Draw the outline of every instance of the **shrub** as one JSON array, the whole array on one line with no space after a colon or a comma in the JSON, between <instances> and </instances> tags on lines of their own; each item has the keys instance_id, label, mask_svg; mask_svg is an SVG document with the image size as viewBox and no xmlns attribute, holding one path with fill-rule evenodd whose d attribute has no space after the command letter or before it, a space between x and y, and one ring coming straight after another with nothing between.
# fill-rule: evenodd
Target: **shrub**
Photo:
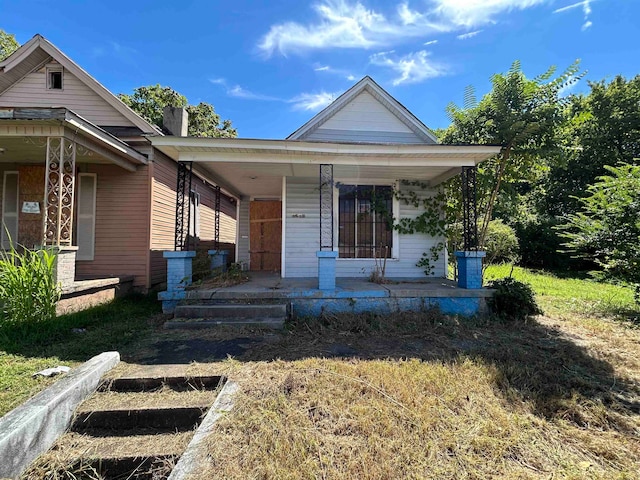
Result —
<instances>
[{"instance_id":1,"label":"shrub","mask_svg":"<svg viewBox=\"0 0 640 480\"><path fill-rule=\"evenodd\" d=\"M0 307L4 322L15 323L32 323L50 320L56 316L56 306L61 294L60 286L56 283L54 273L56 255L47 249L32 250L26 249L19 251L12 246L9 250L0 252Z\"/></svg>"},{"instance_id":2,"label":"shrub","mask_svg":"<svg viewBox=\"0 0 640 480\"><path fill-rule=\"evenodd\" d=\"M513 228L505 224L500 220L492 220L489 224L487 232L485 243L486 254L486 264L507 263L516 263L519 258L519 241Z\"/></svg>"},{"instance_id":3,"label":"shrub","mask_svg":"<svg viewBox=\"0 0 640 480\"><path fill-rule=\"evenodd\" d=\"M506 277L490 282L487 286L495 291L492 297L488 299L488 306L495 315L506 321L526 320L529 316L543 314L535 299L535 295L530 285L516 280L511 277Z\"/></svg>"}]
</instances>

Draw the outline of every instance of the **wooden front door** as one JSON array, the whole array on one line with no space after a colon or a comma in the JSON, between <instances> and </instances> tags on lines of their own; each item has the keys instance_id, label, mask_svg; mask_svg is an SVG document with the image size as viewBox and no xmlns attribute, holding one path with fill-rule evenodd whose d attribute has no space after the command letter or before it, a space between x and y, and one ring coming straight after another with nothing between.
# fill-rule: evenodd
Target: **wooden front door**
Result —
<instances>
[{"instance_id":1,"label":"wooden front door","mask_svg":"<svg viewBox=\"0 0 640 480\"><path fill-rule=\"evenodd\" d=\"M281 268L282 223L281 210L282 212L282 203L279 201L252 201L250 204L250 269L253 271L266 271L279 272Z\"/></svg>"}]
</instances>

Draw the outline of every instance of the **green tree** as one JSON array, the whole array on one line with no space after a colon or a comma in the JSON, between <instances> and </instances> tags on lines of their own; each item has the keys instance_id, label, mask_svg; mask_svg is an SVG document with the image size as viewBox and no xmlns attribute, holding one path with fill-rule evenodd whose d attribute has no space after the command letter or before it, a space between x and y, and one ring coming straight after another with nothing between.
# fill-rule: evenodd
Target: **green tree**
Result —
<instances>
[{"instance_id":1,"label":"green tree","mask_svg":"<svg viewBox=\"0 0 640 480\"><path fill-rule=\"evenodd\" d=\"M158 127L162 129L163 108L167 106L180 107L185 107L189 115L188 135L199 137L236 137L237 133L230 120L221 121L213 106L205 102L201 102L197 105L189 105L186 97L169 87L158 85L144 86L136 88L131 95L125 94L117 95L122 101L136 112Z\"/></svg>"},{"instance_id":2,"label":"green tree","mask_svg":"<svg viewBox=\"0 0 640 480\"><path fill-rule=\"evenodd\" d=\"M15 35L8 33L0 28L0 62L6 58L19 48L20 46L15 37Z\"/></svg>"},{"instance_id":3,"label":"green tree","mask_svg":"<svg viewBox=\"0 0 640 480\"><path fill-rule=\"evenodd\" d=\"M608 84L603 81L589 84L591 90L587 96L573 96L567 108L567 115L570 120L566 125L560 136L562 142L564 154L555 165L551 166L540 203L539 210L558 216L576 213L582 205L579 199L588 193L587 186L595 183L598 177L607 173L605 165L616 165L620 163L638 164L640 154L640 75L628 81L623 76L618 76Z\"/></svg>"},{"instance_id":4,"label":"green tree","mask_svg":"<svg viewBox=\"0 0 640 480\"><path fill-rule=\"evenodd\" d=\"M582 77L577 61L559 75L554 77L556 69L552 67L542 74L532 79L527 78L522 71L520 63L516 60L506 74L495 74L491 79L493 88L477 103L473 88L466 88L464 108L449 104L448 110L452 123L443 136L441 142L449 144L476 144L499 145L501 150L498 156L484 163L479 169L478 183L479 211L482 216L479 232L479 243L484 245L489 225L497 201L501 195L505 197L511 196L517 191L513 187L520 182L533 179L539 175L540 159L556 149L556 133L563 120L563 101L560 95L562 89Z\"/></svg>"},{"instance_id":5,"label":"green tree","mask_svg":"<svg viewBox=\"0 0 640 480\"><path fill-rule=\"evenodd\" d=\"M582 210L568 216L569 222L563 226L565 231L563 236L568 239L567 246L582 256L594 259L604 270L600 273L604 278L620 280L636 284L636 300L640 291L640 165L622 164L616 167L608 166L603 167L612 175L602 175L595 184L588 187L588 196L580 199Z\"/></svg>"}]
</instances>

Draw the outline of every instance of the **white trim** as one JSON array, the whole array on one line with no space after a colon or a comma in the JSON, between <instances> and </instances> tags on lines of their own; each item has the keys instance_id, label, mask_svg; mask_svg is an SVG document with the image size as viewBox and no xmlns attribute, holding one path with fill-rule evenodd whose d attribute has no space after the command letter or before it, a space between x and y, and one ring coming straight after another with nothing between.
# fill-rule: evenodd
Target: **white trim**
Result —
<instances>
[{"instance_id":1,"label":"white trim","mask_svg":"<svg viewBox=\"0 0 640 480\"><path fill-rule=\"evenodd\" d=\"M76 245L79 247L76 255L76 260L83 261L93 261L95 257L96 221L97 201L97 173L78 173L78 186L76 212ZM82 184L81 177L93 177L93 211L90 216L80 214L80 204ZM83 217L91 218L92 223L91 227L92 237L90 244L89 251L82 253L77 236L80 231L78 223Z\"/></svg>"},{"instance_id":2,"label":"white trim","mask_svg":"<svg viewBox=\"0 0 640 480\"><path fill-rule=\"evenodd\" d=\"M59 90L64 91L64 67L60 66L49 66L45 67L45 88L48 90ZM51 73L61 73L61 86L59 89L53 88L51 80Z\"/></svg>"},{"instance_id":3,"label":"white trim","mask_svg":"<svg viewBox=\"0 0 640 480\"><path fill-rule=\"evenodd\" d=\"M285 269L286 269L286 207L286 193L287 177L283 175L282 180L281 209L282 226L281 241L281 279L286 277Z\"/></svg>"},{"instance_id":4,"label":"white trim","mask_svg":"<svg viewBox=\"0 0 640 480\"><path fill-rule=\"evenodd\" d=\"M240 202L243 201L239 198L236 198L236 231L235 254L235 263L238 263L239 259L239 254L240 232Z\"/></svg>"},{"instance_id":5,"label":"white trim","mask_svg":"<svg viewBox=\"0 0 640 480\"><path fill-rule=\"evenodd\" d=\"M5 210L6 203L5 198L7 179L7 175L16 175L17 178L16 183L16 212L9 214L15 218L16 236L17 237L19 226L19 212L20 208L19 201L19 171L5 171L3 177L2 202L2 216L0 220L0 248L9 248L10 246L8 243L9 240L6 235L5 228L5 218L7 217L7 213ZM15 246L17 243L17 238L12 238L11 240Z\"/></svg>"},{"instance_id":6,"label":"white trim","mask_svg":"<svg viewBox=\"0 0 640 480\"><path fill-rule=\"evenodd\" d=\"M359 81L330 104L293 133L286 138L289 139L299 139L306 134L312 132L328 120L365 90L371 94L391 113L395 116L413 132L427 142L439 143L436 137L427 126L422 123L419 119L387 92L370 77L366 76Z\"/></svg>"}]
</instances>

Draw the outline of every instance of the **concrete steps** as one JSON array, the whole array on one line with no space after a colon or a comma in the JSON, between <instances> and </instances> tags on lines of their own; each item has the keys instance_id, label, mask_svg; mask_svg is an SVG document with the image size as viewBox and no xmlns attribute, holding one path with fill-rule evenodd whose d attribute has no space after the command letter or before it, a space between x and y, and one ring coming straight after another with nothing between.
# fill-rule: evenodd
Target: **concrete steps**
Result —
<instances>
[{"instance_id":1,"label":"concrete steps","mask_svg":"<svg viewBox=\"0 0 640 480\"><path fill-rule=\"evenodd\" d=\"M49 459L45 453L32 468L32 472L38 472L38 463L43 464L39 472L52 471L60 473L54 478L86 478L94 478L95 474L106 480L125 479L150 480L169 477L184 452L188 449L198 427L226 381L222 376L197 376L191 377L176 375L178 366L155 366L139 369L135 376L120 377L103 380L95 393L79 406L69 431L60 438L51 450Z\"/></svg>"},{"instance_id":2,"label":"concrete steps","mask_svg":"<svg viewBox=\"0 0 640 480\"><path fill-rule=\"evenodd\" d=\"M187 329L210 328L224 325L229 326L253 326L269 328L282 328L287 318L287 304L261 304L227 303L225 304L186 304L176 306L174 319L166 322L164 328L173 329Z\"/></svg>"}]
</instances>

